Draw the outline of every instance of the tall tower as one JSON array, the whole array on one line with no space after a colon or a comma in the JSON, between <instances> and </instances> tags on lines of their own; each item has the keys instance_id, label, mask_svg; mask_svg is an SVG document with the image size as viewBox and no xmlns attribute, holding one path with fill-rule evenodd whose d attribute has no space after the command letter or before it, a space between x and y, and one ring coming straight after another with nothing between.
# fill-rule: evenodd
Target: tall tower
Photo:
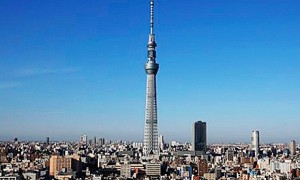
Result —
<instances>
[{"instance_id":1,"label":"tall tower","mask_svg":"<svg viewBox=\"0 0 300 180\"><path fill-rule=\"evenodd\" d=\"M148 155L152 153L154 154L158 154L158 139L157 116L157 111L156 88L156 75L158 71L159 67L159 65L156 61L156 45L154 31L154 0L150 0L150 30L149 39L147 47L148 51L148 59L145 65L145 70L147 75L146 98L145 122L144 137L144 143L143 152L145 156L150 156Z\"/></svg>"},{"instance_id":2,"label":"tall tower","mask_svg":"<svg viewBox=\"0 0 300 180\"><path fill-rule=\"evenodd\" d=\"M206 153L207 138L206 133L206 122L198 121L194 123L193 122L192 131L192 150L198 155L202 154L202 155Z\"/></svg>"},{"instance_id":3,"label":"tall tower","mask_svg":"<svg viewBox=\"0 0 300 180\"><path fill-rule=\"evenodd\" d=\"M251 150L255 152L255 156L258 157L259 155L259 131L254 130L253 132L252 130L251 141Z\"/></svg>"}]
</instances>

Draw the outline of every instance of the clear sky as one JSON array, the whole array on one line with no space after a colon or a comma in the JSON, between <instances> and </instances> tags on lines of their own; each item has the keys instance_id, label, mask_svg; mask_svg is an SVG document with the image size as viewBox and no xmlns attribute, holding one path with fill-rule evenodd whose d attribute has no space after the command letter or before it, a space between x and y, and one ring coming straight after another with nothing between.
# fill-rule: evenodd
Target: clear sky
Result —
<instances>
[{"instance_id":1,"label":"clear sky","mask_svg":"<svg viewBox=\"0 0 300 180\"><path fill-rule=\"evenodd\" d=\"M143 140L146 75L143 67L146 60L146 47L149 31L149 0L143 0L18 0L0 0L0 140L9 140L16 136L23 140L43 140L48 136L53 140L78 140L81 134L109 139ZM157 45L157 61L161 65L157 76L158 106L158 120L159 132L164 135L166 140L191 141L191 123L200 120L208 122L208 142L250 142L251 130L260 130L261 142L287 142L292 139L300 141L299 123L300 119L300 1L296 0L227 0L155 0L155 30Z\"/></svg>"}]
</instances>

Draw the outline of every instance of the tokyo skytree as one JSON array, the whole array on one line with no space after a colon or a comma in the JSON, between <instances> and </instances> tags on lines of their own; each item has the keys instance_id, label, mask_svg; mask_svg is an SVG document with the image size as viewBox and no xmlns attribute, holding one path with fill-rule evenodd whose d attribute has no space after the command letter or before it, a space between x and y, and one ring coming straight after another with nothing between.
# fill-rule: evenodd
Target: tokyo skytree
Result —
<instances>
[{"instance_id":1,"label":"tokyo skytree","mask_svg":"<svg viewBox=\"0 0 300 180\"><path fill-rule=\"evenodd\" d=\"M145 65L145 70L147 75L146 98L145 122L144 137L144 141L143 152L145 156L148 156L152 154L158 154L158 138L157 115L157 110L156 87L156 75L158 71L159 67L159 65L156 61L156 46L154 31L154 0L150 0L150 30L149 39L147 47L148 51L148 59Z\"/></svg>"}]
</instances>

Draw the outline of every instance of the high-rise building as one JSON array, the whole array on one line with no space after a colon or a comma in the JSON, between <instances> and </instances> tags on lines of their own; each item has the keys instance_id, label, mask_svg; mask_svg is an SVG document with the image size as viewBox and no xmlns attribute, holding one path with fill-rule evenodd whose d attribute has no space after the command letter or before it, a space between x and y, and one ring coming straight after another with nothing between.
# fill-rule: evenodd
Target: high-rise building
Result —
<instances>
[{"instance_id":1,"label":"high-rise building","mask_svg":"<svg viewBox=\"0 0 300 180\"><path fill-rule=\"evenodd\" d=\"M198 176L203 177L204 173L207 173L208 171L208 164L206 160L207 159L204 159L203 157L199 159L198 162Z\"/></svg>"},{"instance_id":2,"label":"high-rise building","mask_svg":"<svg viewBox=\"0 0 300 180\"><path fill-rule=\"evenodd\" d=\"M14 139L14 143L17 144L18 142L18 138L16 136Z\"/></svg>"},{"instance_id":3,"label":"high-rise building","mask_svg":"<svg viewBox=\"0 0 300 180\"><path fill-rule=\"evenodd\" d=\"M226 156L226 160L229 161L233 161L234 159L234 151L232 149L228 149L225 154Z\"/></svg>"},{"instance_id":4,"label":"high-rise building","mask_svg":"<svg viewBox=\"0 0 300 180\"><path fill-rule=\"evenodd\" d=\"M296 153L296 144L295 140L291 140L289 144L289 148L290 152L291 155L295 155Z\"/></svg>"},{"instance_id":5,"label":"high-rise building","mask_svg":"<svg viewBox=\"0 0 300 180\"><path fill-rule=\"evenodd\" d=\"M206 150L207 141L206 130L206 122L198 121L194 123L193 122L192 131L192 151L195 151L196 154L205 154Z\"/></svg>"},{"instance_id":6,"label":"high-rise building","mask_svg":"<svg viewBox=\"0 0 300 180\"><path fill-rule=\"evenodd\" d=\"M80 144L83 145L87 145L87 135L81 135L80 138Z\"/></svg>"},{"instance_id":7,"label":"high-rise building","mask_svg":"<svg viewBox=\"0 0 300 180\"><path fill-rule=\"evenodd\" d=\"M99 138L98 141L98 145L101 146L105 144L105 139L103 138Z\"/></svg>"},{"instance_id":8,"label":"high-rise building","mask_svg":"<svg viewBox=\"0 0 300 180\"><path fill-rule=\"evenodd\" d=\"M160 150L164 150L164 139L163 135L159 135L158 140L159 148Z\"/></svg>"},{"instance_id":9,"label":"high-rise building","mask_svg":"<svg viewBox=\"0 0 300 180\"><path fill-rule=\"evenodd\" d=\"M95 146L97 142L97 138L95 137L93 137L92 145Z\"/></svg>"},{"instance_id":10,"label":"high-rise building","mask_svg":"<svg viewBox=\"0 0 300 180\"><path fill-rule=\"evenodd\" d=\"M50 144L50 140L48 136L46 139L46 145L49 145Z\"/></svg>"},{"instance_id":11,"label":"high-rise building","mask_svg":"<svg viewBox=\"0 0 300 180\"><path fill-rule=\"evenodd\" d=\"M254 151L256 157L260 156L259 155L259 131L254 130L253 132L252 130L251 141L251 150Z\"/></svg>"},{"instance_id":12,"label":"high-rise building","mask_svg":"<svg viewBox=\"0 0 300 180\"><path fill-rule=\"evenodd\" d=\"M65 157L54 155L52 155L50 159L50 168L49 172L50 176L54 176L60 171L63 169L66 169L64 170L68 171L72 170L71 165L72 167L72 158L70 157Z\"/></svg>"},{"instance_id":13,"label":"high-rise building","mask_svg":"<svg viewBox=\"0 0 300 180\"><path fill-rule=\"evenodd\" d=\"M158 154L158 138L157 115L157 111L156 88L156 75L158 71L159 67L159 65L156 61L156 45L154 31L154 0L150 0L150 30L149 39L147 47L148 51L148 59L145 65L145 70L147 75L146 96L146 101L145 120L144 139L144 143L143 152L145 156L149 156L149 154Z\"/></svg>"}]
</instances>

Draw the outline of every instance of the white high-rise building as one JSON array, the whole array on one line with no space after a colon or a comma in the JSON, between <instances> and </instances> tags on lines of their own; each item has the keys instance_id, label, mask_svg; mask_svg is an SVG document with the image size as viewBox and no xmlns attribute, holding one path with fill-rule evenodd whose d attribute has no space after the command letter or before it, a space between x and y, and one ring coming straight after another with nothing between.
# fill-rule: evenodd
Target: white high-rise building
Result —
<instances>
[{"instance_id":1,"label":"white high-rise building","mask_svg":"<svg viewBox=\"0 0 300 180\"><path fill-rule=\"evenodd\" d=\"M159 67L159 65L156 61L156 45L154 31L154 0L150 0L150 31L148 45L147 44L148 50L148 59L146 64L145 65L145 70L147 75L146 98L145 122L144 137L144 142L143 153L147 158L151 154L158 154L159 150L158 145L158 138L157 115L157 110L156 87L156 75L158 71Z\"/></svg>"},{"instance_id":2,"label":"white high-rise building","mask_svg":"<svg viewBox=\"0 0 300 180\"><path fill-rule=\"evenodd\" d=\"M87 135L81 135L80 138L80 144L83 145L87 145Z\"/></svg>"},{"instance_id":3,"label":"white high-rise building","mask_svg":"<svg viewBox=\"0 0 300 180\"><path fill-rule=\"evenodd\" d=\"M251 141L251 150L255 152L255 156L258 157L259 153L259 131L254 130L253 132L252 130Z\"/></svg>"},{"instance_id":4,"label":"white high-rise building","mask_svg":"<svg viewBox=\"0 0 300 180\"><path fill-rule=\"evenodd\" d=\"M164 139L163 135L159 135L158 141L159 147L160 150L164 150Z\"/></svg>"}]
</instances>

